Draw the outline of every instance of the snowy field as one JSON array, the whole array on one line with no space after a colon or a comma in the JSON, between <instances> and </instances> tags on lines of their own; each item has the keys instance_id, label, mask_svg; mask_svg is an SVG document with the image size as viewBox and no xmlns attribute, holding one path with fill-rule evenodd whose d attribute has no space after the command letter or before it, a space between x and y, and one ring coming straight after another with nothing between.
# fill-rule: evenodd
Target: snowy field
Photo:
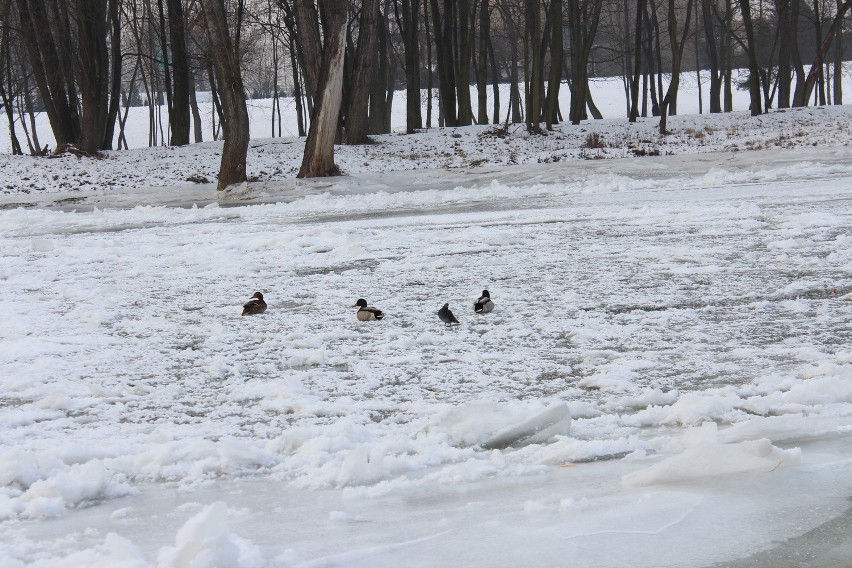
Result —
<instances>
[{"instance_id":1,"label":"snowy field","mask_svg":"<svg viewBox=\"0 0 852 568\"><path fill-rule=\"evenodd\" d=\"M852 107L835 107L771 113L676 117L669 138L652 137L656 120L630 126L620 119L563 126L548 137L491 137L482 126L382 137L375 146L336 149L347 177L295 181L300 142L294 138L253 140L248 170L259 180L217 197L212 183L185 183L187 174L216 175L219 143L117 152L102 161L2 156L0 208L0 567L395 567L400 566L749 567L852 566L852 241ZM388 314L382 322L358 322L352 305L361 296ZM241 306L255 290L263 291L270 308L260 316L240 317ZM491 291L495 312L478 317L471 306L484 287ZM434 313L447 301L462 324L447 330ZM622 144L594 150L580 147L590 131ZM663 154L637 158L632 145Z\"/></svg>"}]
</instances>

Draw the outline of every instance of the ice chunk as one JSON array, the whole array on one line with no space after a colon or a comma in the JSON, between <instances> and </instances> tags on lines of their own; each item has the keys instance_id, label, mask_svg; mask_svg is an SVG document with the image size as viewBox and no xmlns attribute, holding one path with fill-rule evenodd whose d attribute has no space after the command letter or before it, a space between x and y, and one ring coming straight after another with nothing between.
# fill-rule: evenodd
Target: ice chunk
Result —
<instances>
[{"instance_id":1,"label":"ice chunk","mask_svg":"<svg viewBox=\"0 0 852 568\"><path fill-rule=\"evenodd\" d=\"M767 439L745 441L735 444L723 444L717 442L717 432L715 423L705 423L701 427L688 429L684 435L685 451L647 468L622 476L622 483L629 486L684 482L704 478L741 473L763 473L772 471L781 466L794 464L799 462L801 451L797 448L784 450L772 445L771 441Z\"/></svg>"},{"instance_id":2,"label":"ice chunk","mask_svg":"<svg viewBox=\"0 0 852 568\"><path fill-rule=\"evenodd\" d=\"M240 568L263 565L259 551L252 543L230 532L227 519L228 507L221 501L212 504L188 520L177 533L174 547L165 547L159 552L158 563L159 568Z\"/></svg>"},{"instance_id":3,"label":"ice chunk","mask_svg":"<svg viewBox=\"0 0 852 568\"><path fill-rule=\"evenodd\" d=\"M564 402L550 406L543 411L520 423L510 426L499 431L480 445L485 449L503 449L511 446L544 443L559 435L569 435L571 423L570 410Z\"/></svg>"}]
</instances>

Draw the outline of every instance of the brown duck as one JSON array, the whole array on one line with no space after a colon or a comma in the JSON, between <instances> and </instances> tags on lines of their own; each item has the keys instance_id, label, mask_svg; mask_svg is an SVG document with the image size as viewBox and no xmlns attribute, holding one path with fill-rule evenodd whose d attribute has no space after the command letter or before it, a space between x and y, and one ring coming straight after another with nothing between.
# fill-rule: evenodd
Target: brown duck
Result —
<instances>
[{"instance_id":1,"label":"brown duck","mask_svg":"<svg viewBox=\"0 0 852 568\"><path fill-rule=\"evenodd\" d=\"M242 316L251 315L263 313L266 309L267 305L263 298L263 294L260 292L255 292L251 298L243 306Z\"/></svg>"}]
</instances>

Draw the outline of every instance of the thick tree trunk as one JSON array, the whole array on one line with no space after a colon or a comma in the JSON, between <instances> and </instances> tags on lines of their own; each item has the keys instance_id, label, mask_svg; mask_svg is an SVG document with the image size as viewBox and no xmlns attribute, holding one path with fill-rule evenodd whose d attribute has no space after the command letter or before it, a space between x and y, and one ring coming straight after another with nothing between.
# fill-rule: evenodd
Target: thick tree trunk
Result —
<instances>
[{"instance_id":1,"label":"thick tree trunk","mask_svg":"<svg viewBox=\"0 0 852 568\"><path fill-rule=\"evenodd\" d=\"M325 41L322 50L322 64L318 82L313 114L306 142L304 155L298 178L319 177L339 174L339 170L334 162L334 147L342 98L342 88L346 33L346 0L320 0L324 19L323 28Z\"/></svg>"},{"instance_id":2,"label":"thick tree trunk","mask_svg":"<svg viewBox=\"0 0 852 568\"><path fill-rule=\"evenodd\" d=\"M185 24L182 5L183 0L167 0L172 69L173 73L173 88L172 103L170 108L171 138L171 145L177 146L189 144L190 122L190 88L190 76L185 37Z\"/></svg>"},{"instance_id":3,"label":"thick tree trunk","mask_svg":"<svg viewBox=\"0 0 852 568\"><path fill-rule=\"evenodd\" d=\"M298 35L298 44L304 69L304 78L309 97L316 99L318 86L322 63L322 43L319 30L319 16L312 0L294 0L294 8L295 24Z\"/></svg>"},{"instance_id":4,"label":"thick tree trunk","mask_svg":"<svg viewBox=\"0 0 852 568\"><path fill-rule=\"evenodd\" d=\"M357 48L354 65L353 76L345 113L344 144L362 144L367 142L368 124L369 95L372 80L375 73L373 64L377 43L377 19L379 15L379 0L364 0L362 7Z\"/></svg>"},{"instance_id":5,"label":"thick tree trunk","mask_svg":"<svg viewBox=\"0 0 852 568\"><path fill-rule=\"evenodd\" d=\"M215 67L222 112L222 123L224 142L217 189L222 190L230 185L246 181L246 163L249 140L249 123L244 89L239 64L239 56L232 41L223 0L202 0L207 26L210 55Z\"/></svg>"},{"instance_id":6,"label":"thick tree trunk","mask_svg":"<svg viewBox=\"0 0 852 568\"><path fill-rule=\"evenodd\" d=\"M109 57L106 42L107 30L106 6L104 0L77 0L80 84L82 104L81 129L77 145L80 150L87 153L93 153L103 148L109 115Z\"/></svg>"}]
</instances>

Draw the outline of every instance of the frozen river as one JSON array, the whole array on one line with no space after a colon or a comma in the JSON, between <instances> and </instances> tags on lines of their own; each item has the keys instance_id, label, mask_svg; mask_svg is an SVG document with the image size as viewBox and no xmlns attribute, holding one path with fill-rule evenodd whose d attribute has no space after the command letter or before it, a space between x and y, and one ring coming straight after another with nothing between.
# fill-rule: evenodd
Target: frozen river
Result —
<instances>
[{"instance_id":1,"label":"frozen river","mask_svg":"<svg viewBox=\"0 0 852 568\"><path fill-rule=\"evenodd\" d=\"M687 156L460 171L428 171L251 185L218 205L203 186L191 194L149 189L109 197L81 194L77 204L0 210L0 499L0 564L12 566L675 566L841 566L848 561L852 459L852 172L849 150ZM362 297L388 314L381 322L358 322L352 304ZM260 316L239 317L241 306L255 290L263 291L270 308ZM497 306L486 316L475 316L471 305L485 287ZM447 330L434 313L447 301L462 325Z\"/></svg>"}]
</instances>

